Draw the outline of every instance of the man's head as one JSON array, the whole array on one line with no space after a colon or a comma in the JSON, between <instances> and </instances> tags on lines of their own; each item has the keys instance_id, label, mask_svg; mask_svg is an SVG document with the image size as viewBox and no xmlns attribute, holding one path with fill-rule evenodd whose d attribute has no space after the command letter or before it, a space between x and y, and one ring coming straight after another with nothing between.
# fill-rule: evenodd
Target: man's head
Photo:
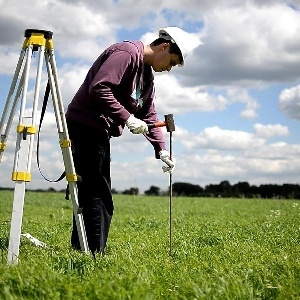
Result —
<instances>
[{"instance_id":1,"label":"man's head","mask_svg":"<svg viewBox=\"0 0 300 300\"><path fill-rule=\"evenodd\" d=\"M189 34L180 28L178 27L166 27L159 30L159 37L164 39L170 42L170 44L176 46L177 51L179 51L181 56L181 61L180 66L184 66L184 59L186 58L188 50L187 50L189 45L191 42L191 38Z\"/></svg>"},{"instance_id":2,"label":"man's head","mask_svg":"<svg viewBox=\"0 0 300 300\"><path fill-rule=\"evenodd\" d=\"M166 40L162 38L158 38L150 44L151 48L153 49L155 54L153 58L152 65L152 67L156 72L169 71L175 66L181 64L183 60L182 61L182 56L180 51L177 45Z\"/></svg>"},{"instance_id":3,"label":"man's head","mask_svg":"<svg viewBox=\"0 0 300 300\"><path fill-rule=\"evenodd\" d=\"M180 66L184 66L184 61L187 55L187 48L190 43L191 39L190 35L188 33L177 27L167 27L159 30L159 37L150 44L151 48L153 49L155 54L151 65L154 71L159 72L165 71L169 71L176 65Z\"/></svg>"},{"instance_id":4,"label":"man's head","mask_svg":"<svg viewBox=\"0 0 300 300\"><path fill-rule=\"evenodd\" d=\"M166 43L169 44L168 50L170 54L174 54L178 56L179 58L179 64L182 65L183 65L183 59L181 51L176 43L173 42L169 40L167 40L161 37L159 37L151 43L151 46L155 46Z\"/></svg>"}]
</instances>

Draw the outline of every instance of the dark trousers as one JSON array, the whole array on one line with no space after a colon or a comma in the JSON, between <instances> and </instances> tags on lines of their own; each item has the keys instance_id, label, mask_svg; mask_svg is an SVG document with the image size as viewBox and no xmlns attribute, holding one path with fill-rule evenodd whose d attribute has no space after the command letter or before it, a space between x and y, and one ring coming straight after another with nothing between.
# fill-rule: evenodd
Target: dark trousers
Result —
<instances>
[{"instance_id":1,"label":"dark trousers","mask_svg":"<svg viewBox=\"0 0 300 300\"><path fill-rule=\"evenodd\" d=\"M72 121L67 121L69 134L72 144L72 151L75 169L77 174L82 178L77 182L79 206L82 208L83 217L89 249L94 253L99 252L104 253L114 208L111 190L110 165L110 140L107 134L94 128ZM71 241L73 248L80 250L79 239L76 224L73 216L73 227Z\"/></svg>"}]
</instances>

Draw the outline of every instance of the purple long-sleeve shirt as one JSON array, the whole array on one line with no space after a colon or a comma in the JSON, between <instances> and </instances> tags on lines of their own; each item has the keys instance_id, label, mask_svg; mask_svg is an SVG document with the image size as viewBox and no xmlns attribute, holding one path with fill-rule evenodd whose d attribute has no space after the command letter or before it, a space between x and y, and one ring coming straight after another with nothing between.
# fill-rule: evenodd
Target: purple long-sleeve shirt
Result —
<instances>
[{"instance_id":1,"label":"purple long-sleeve shirt","mask_svg":"<svg viewBox=\"0 0 300 300\"><path fill-rule=\"evenodd\" d=\"M93 64L88 72L84 81L69 105L66 114L67 120L72 120L106 131L112 136L118 136L122 135L125 123L131 114L147 123L153 123L158 121L157 114L154 103L154 78L151 66L144 65L143 60L143 54L144 48L142 42L138 41L132 42L126 41L124 42L115 44L106 49L97 59ZM158 153L160 150L165 149L165 144L162 132L160 128L155 128L150 130L146 137L153 146L156 154L156 158L159 158Z\"/></svg>"}]
</instances>

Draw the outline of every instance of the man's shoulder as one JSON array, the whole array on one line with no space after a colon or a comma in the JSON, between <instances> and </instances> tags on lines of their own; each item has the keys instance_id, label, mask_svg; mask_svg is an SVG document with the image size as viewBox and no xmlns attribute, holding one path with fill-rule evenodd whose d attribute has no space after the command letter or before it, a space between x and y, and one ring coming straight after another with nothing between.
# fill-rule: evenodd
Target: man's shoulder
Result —
<instances>
[{"instance_id":1,"label":"man's shoulder","mask_svg":"<svg viewBox=\"0 0 300 300\"><path fill-rule=\"evenodd\" d=\"M116 50L125 51L133 55L140 54L142 54L143 50L143 45L141 41L130 41L124 40L126 41L120 42L115 44L110 47L111 50Z\"/></svg>"}]
</instances>

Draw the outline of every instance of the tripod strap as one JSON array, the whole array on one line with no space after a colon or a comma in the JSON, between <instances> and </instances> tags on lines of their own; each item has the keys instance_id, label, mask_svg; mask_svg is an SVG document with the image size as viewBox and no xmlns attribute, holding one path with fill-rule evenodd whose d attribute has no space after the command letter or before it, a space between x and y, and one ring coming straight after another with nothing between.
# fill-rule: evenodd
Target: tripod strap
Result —
<instances>
[{"instance_id":1,"label":"tripod strap","mask_svg":"<svg viewBox=\"0 0 300 300\"><path fill-rule=\"evenodd\" d=\"M39 153L40 135L40 131L42 123L46 109L49 96L50 92L50 85L49 80L48 80L44 96L44 98L41 113L40 121L38 130L37 141L37 152L36 150L37 162L38 168L40 173L45 180L49 182L58 182L62 180L65 176L66 175L65 171L63 172L59 178L55 180L51 180L45 177L42 172L40 166L39 157Z\"/></svg>"}]
</instances>

